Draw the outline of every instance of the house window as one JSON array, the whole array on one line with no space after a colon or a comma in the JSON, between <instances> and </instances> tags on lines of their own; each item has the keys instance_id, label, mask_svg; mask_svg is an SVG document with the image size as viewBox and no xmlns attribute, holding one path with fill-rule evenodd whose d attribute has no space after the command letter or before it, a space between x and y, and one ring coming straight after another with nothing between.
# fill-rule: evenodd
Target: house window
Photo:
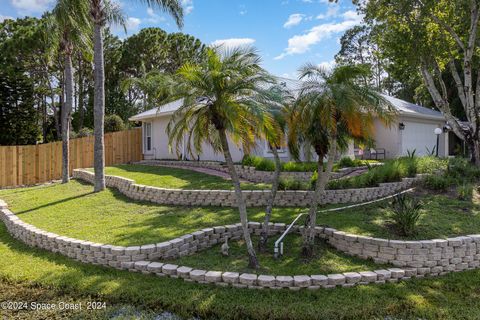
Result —
<instances>
[{"instance_id":1,"label":"house window","mask_svg":"<svg viewBox=\"0 0 480 320\"><path fill-rule=\"evenodd\" d=\"M272 147L266 140L265 142L265 146L266 154L272 154ZM280 153L284 153L288 150L287 149L286 145L279 147L277 147L277 152Z\"/></svg>"},{"instance_id":2,"label":"house window","mask_svg":"<svg viewBox=\"0 0 480 320\"><path fill-rule=\"evenodd\" d=\"M152 150L152 124L150 123L144 123L144 131L143 129L144 137L144 151L147 152Z\"/></svg>"}]
</instances>

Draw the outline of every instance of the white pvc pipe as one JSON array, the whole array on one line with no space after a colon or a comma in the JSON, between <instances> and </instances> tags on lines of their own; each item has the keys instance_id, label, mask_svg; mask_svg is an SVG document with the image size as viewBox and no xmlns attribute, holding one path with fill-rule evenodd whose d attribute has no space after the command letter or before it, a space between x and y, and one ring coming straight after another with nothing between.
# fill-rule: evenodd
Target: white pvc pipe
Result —
<instances>
[{"instance_id":1,"label":"white pvc pipe","mask_svg":"<svg viewBox=\"0 0 480 320\"><path fill-rule=\"evenodd\" d=\"M348 209L366 205L374 203L383 201L405 193L410 192L415 188L412 188L405 190L395 194L378 199L365 202L359 204L355 204L347 206L317 211L317 213L321 213L339 211L346 209ZM300 213L287 228L278 239L275 243L274 248L274 257L277 258L281 255L283 255L283 239L288 233L301 216L307 213ZM280 251L279 248L279 243L280 245Z\"/></svg>"}]
</instances>

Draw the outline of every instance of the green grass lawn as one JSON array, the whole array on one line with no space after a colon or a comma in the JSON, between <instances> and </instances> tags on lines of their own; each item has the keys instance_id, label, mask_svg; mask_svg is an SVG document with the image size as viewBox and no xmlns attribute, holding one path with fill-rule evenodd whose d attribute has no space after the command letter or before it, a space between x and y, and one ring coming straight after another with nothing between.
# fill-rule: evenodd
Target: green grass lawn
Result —
<instances>
[{"instance_id":1,"label":"green grass lawn","mask_svg":"<svg viewBox=\"0 0 480 320\"><path fill-rule=\"evenodd\" d=\"M429 279L417 279L395 284L361 286L353 288L321 289L317 291L259 290L238 289L188 283L181 280L116 270L109 268L83 264L60 255L29 247L12 238L7 232L3 224L0 224L0 282L23 292L21 298L27 301L37 301L39 296L33 292L41 289L49 292L44 301L61 300L72 296L76 300L93 300L106 301L108 310L112 310L118 304L127 304L159 312L166 309L186 317L197 316L204 319L383 319L390 317L397 319L478 319L480 308L478 301L480 297L480 270L454 273L441 277ZM6 295L1 295L2 299L20 297L8 290ZM17 319L35 318L35 313L18 315ZM0 315L10 318L8 312L0 310Z\"/></svg>"},{"instance_id":2,"label":"green grass lawn","mask_svg":"<svg viewBox=\"0 0 480 320\"><path fill-rule=\"evenodd\" d=\"M233 208L204 207L200 208L164 206L146 202L141 202L130 200L112 188L97 194L92 193L93 186L75 180L65 185L59 184L21 189L0 190L0 199L6 200L11 209L24 221L51 232L75 238L104 243L128 246L165 241L206 227L235 223L239 222L238 212ZM480 229L479 205L471 202L453 199L443 195L426 195L423 200L425 204L419 226L419 233L412 238L423 239L442 238L453 236L479 233ZM328 213L319 213L317 220L319 225L327 225L348 232L365 235L387 238L400 238L393 234L388 226L391 217L388 210L373 206ZM275 208L271 221L290 223L303 208ZM263 208L249 208L249 220L262 222L264 214Z\"/></svg>"},{"instance_id":3,"label":"green grass lawn","mask_svg":"<svg viewBox=\"0 0 480 320\"><path fill-rule=\"evenodd\" d=\"M480 312L479 298L480 270L456 273L437 278L412 280L396 284L361 286L353 288L340 288L333 290L303 291L251 290L227 288L183 282L178 279L163 278L79 263L63 256L27 246L15 240L8 234L4 225L0 223L0 287L9 290L22 290L22 299L33 301L38 298L35 288L50 292L46 299L97 299L104 301L114 310L118 305L125 304L157 312L166 309L187 317L195 315L202 318L237 319L382 319L388 316L404 319L420 318L425 319L477 319ZM82 239L124 245L141 244L166 240L203 227L238 222L238 215L234 209L216 208L195 209L163 206L129 200L112 190L92 195L92 186L74 181L66 185L55 185L22 189L0 190L0 195L22 219L43 229ZM478 205L438 195L425 197L429 214L422 218L422 232L432 238L447 235L478 233ZM319 224L327 224L348 231L381 236L386 232L380 221L389 219L384 209L373 208L320 215ZM291 221L300 209L276 209L272 221ZM288 272L290 255L295 253L286 242L286 257L277 264ZM250 219L260 221L263 215L261 208L250 210ZM346 258L330 258L331 263L338 263L337 270L348 265ZM330 250L324 247L319 256L319 263L325 264ZM34 313L15 315L19 319L35 317ZM231 260L235 261L235 253L239 244L233 244ZM271 268L272 262L262 258L265 268ZM204 252L205 255L214 255L216 248ZM10 318L10 314L0 310L0 315ZM317 268L333 268L333 264ZM368 262L361 260L361 264L368 266ZM243 268L242 263L238 262L236 267ZM299 239L290 237L288 241ZM298 268L308 268L307 264Z\"/></svg>"},{"instance_id":4,"label":"green grass lawn","mask_svg":"<svg viewBox=\"0 0 480 320\"><path fill-rule=\"evenodd\" d=\"M211 175L186 169L156 166L125 164L127 165L118 165L105 168L105 174L119 176L134 180L138 184L164 188L191 190L233 190L233 186L230 180L227 180L221 177ZM242 183L241 188L247 190L256 190L269 189L272 187L268 184ZM88 170L93 172L93 168Z\"/></svg>"},{"instance_id":5,"label":"green grass lawn","mask_svg":"<svg viewBox=\"0 0 480 320\"><path fill-rule=\"evenodd\" d=\"M332 248L323 241L317 239L315 247L315 257L307 261L303 261L299 258L302 238L299 234L290 234L285 237L284 242L284 254L279 260L273 257L273 250L263 253L256 252L261 268L255 273L275 275L325 274L374 270L380 269L384 267L369 261L356 258L346 255ZM229 256L225 257L221 255L220 244L191 256L188 256L173 260L172 263L179 265L184 265L200 269L222 271L253 272L248 267L248 258L244 240L229 241ZM273 249L277 237L270 237L268 246ZM258 237L252 237L255 246L257 245Z\"/></svg>"}]
</instances>

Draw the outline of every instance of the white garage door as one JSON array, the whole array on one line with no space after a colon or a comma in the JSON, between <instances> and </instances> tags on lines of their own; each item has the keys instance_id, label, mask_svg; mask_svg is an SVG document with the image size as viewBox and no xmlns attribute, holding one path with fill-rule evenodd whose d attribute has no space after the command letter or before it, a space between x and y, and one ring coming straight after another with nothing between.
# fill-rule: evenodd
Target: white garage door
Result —
<instances>
[{"instance_id":1,"label":"white garage door","mask_svg":"<svg viewBox=\"0 0 480 320\"><path fill-rule=\"evenodd\" d=\"M412 151L416 149L416 155L421 156L429 154L427 150L432 150L436 145L436 137L434 133L435 128L437 128L437 124L429 124L413 122L404 122L405 126L405 129L401 131L402 139L402 155L406 155L408 150Z\"/></svg>"}]
</instances>

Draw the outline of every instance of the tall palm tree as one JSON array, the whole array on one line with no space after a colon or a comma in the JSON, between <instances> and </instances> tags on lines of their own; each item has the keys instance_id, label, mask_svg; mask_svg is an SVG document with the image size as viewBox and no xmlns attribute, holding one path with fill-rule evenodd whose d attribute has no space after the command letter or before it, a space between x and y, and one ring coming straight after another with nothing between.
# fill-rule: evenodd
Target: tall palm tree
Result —
<instances>
[{"instance_id":1,"label":"tall palm tree","mask_svg":"<svg viewBox=\"0 0 480 320\"><path fill-rule=\"evenodd\" d=\"M84 51L91 47L88 35L90 31L88 15L88 7L84 0L58 0L55 7L52 12L51 20L49 22L50 35L59 45L61 55L63 55L64 75L64 86L65 98L63 101L61 116L62 144L62 183L66 183L70 181L69 164L69 144L70 124L73 101L73 81L73 75L72 56L76 45L76 49Z\"/></svg>"},{"instance_id":2,"label":"tall palm tree","mask_svg":"<svg viewBox=\"0 0 480 320\"><path fill-rule=\"evenodd\" d=\"M366 72L365 68L356 66L338 66L330 73L322 68L308 63L300 69L300 79L304 80L297 100L289 116L288 144L292 153L297 159L300 155L301 145L313 149L317 156L317 179L305 227L302 251L304 256L309 257L313 255L316 220L316 215L320 201L333 168L333 163L339 147L344 148L350 138L365 138L371 136L374 118L379 118L389 125L394 115L393 107L379 93L368 87L361 85L362 79ZM324 157L327 157L327 163L324 167Z\"/></svg>"},{"instance_id":3,"label":"tall palm tree","mask_svg":"<svg viewBox=\"0 0 480 320\"><path fill-rule=\"evenodd\" d=\"M108 22L124 25L124 18L118 6L114 4L109 0L87 0L90 5L90 12L94 27L94 104L94 160L95 182L94 191L98 192L105 189L105 179L104 168L105 164L104 151L104 127L105 105L105 84L104 65L103 42L103 29ZM155 7L170 14L174 19L176 23L180 28L183 24L183 9L179 0L136 0L146 4L151 7Z\"/></svg>"},{"instance_id":4,"label":"tall palm tree","mask_svg":"<svg viewBox=\"0 0 480 320\"><path fill-rule=\"evenodd\" d=\"M246 204L241 190L239 177L235 169L228 141L229 136L247 152L254 146L262 128L271 128L272 119L263 102L267 99L262 88L273 81L270 75L260 67L260 58L254 49L244 47L231 49L208 48L206 62L199 64L188 63L179 68L177 85L178 93L175 98L183 98L183 104L173 115L167 129L171 146L176 145L179 153L182 141L186 140L187 150L191 155L201 153L202 145L206 143L219 153L223 153L233 184L249 258L249 267L255 268L259 266L248 228L248 224Z\"/></svg>"}]
</instances>

